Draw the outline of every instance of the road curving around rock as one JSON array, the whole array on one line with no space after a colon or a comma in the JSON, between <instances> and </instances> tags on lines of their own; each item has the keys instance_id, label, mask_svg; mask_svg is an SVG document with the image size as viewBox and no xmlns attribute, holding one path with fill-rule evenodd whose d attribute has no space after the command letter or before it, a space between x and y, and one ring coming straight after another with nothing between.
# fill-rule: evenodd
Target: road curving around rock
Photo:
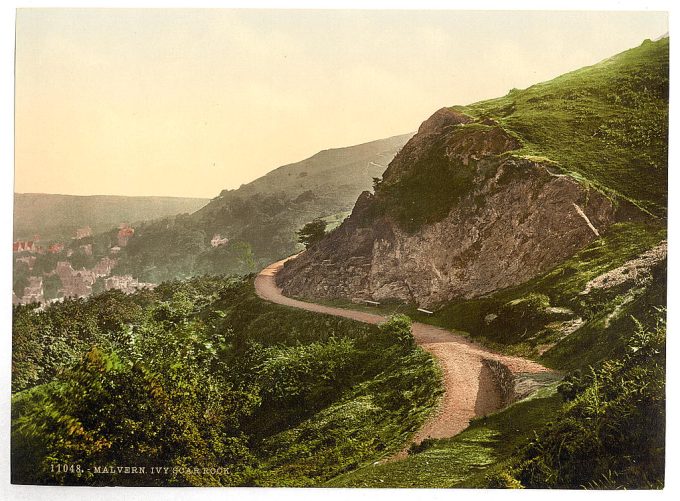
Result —
<instances>
[{"instance_id":1,"label":"road curving around rock","mask_svg":"<svg viewBox=\"0 0 680 501\"><path fill-rule=\"evenodd\" d=\"M549 372L547 368L533 361L522 358L503 355L488 350L451 331L415 321L412 326L412 331L418 345L434 356L442 370L445 392L437 410L414 435L412 442L419 443L426 438L446 438L454 436L467 428L471 419L489 414L502 407L502 400L499 389L485 360L495 360L506 366L512 374ZM255 279L255 291L260 298L279 304L319 313L337 316L371 324L379 324L386 320L385 316L356 310L333 307L297 300L283 295L275 280L276 274L284 265L293 256L270 265L261 271ZM398 456L405 455L404 450Z\"/></svg>"}]
</instances>

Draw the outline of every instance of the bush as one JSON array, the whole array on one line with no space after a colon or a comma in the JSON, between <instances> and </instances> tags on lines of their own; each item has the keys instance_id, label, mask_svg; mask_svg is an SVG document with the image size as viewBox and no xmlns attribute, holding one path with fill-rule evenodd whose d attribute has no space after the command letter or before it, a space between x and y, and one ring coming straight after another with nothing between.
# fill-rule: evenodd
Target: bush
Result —
<instances>
[{"instance_id":1,"label":"bush","mask_svg":"<svg viewBox=\"0 0 680 501\"><path fill-rule=\"evenodd\" d=\"M40 312L28 306L15 307L13 328L12 479L13 483L93 485L313 485L402 447L404 437L423 422L440 395L440 375L431 357L420 349L403 350L413 344L408 317L390 319L380 330L375 326L283 307L262 301L254 295L252 278L203 277L164 283L152 290L126 295L114 290L87 300L68 300ZM228 473L218 476L187 472L172 476L144 475L99 475L87 470L102 465L225 467ZM53 471L52 464L81 464L81 473Z\"/></svg>"},{"instance_id":2,"label":"bush","mask_svg":"<svg viewBox=\"0 0 680 501\"><path fill-rule=\"evenodd\" d=\"M492 322L492 326L502 325L505 327L514 327L521 326L527 331L532 331L543 326L549 320L549 316L546 310L550 305L549 298L547 295L538 293L531 293L523 297L506 303L499 309L498 316Z\"/></svg>"},{"instance_id":3,"label":"bush","mask_svg":"<svg viewBox=\"0 0 680 501\"><path fill-rule=\"evenodd\" d=\"M312 221L304 225L301 229L297 231L298 238L298 242L304 244L307 249L324 238L327 222L320 218L317 218Z\"/></svg>"},{"instance_id":4,"label":"bush","mask_svg":"<svg viewBox=\"0 0 680 501\"><path fill-rule=\"evenodd\" d=\"M620 359L610 360L582 375L574 374L562 385L561 393L569 399L556 421L541 432L523 451L518 478L524 486L539 488L578 488L582 487L603 488L662 488L664 480L665 394L665 343L666 329L664 319L660 316L656 328L649 330L639 324L636 332L628 344L627 352Z\"/></svg>"},{"instance_id":5,"label":"bush","mask_svg":"<svg viewBox=\"0 0 680 501\"><path fill-rule=\"evenodd\" d=\"M408 316L401 314L397 314L391 316L388 320L378 326L383 337L388 340L393 340L406 351L409 351L415 348L416 344L411 328L412 322Z\"/></svg>"},{"instance_id":6,"label":"bush","mask_svg":"<svg viewBox=\"0 0 680 501\"><path fill-rule=\"evenodd\" d=\"M501 471L486 476L487 486L488 488L501 489L523 489L524 487L519 480L514 477L512 473L505 471Z\"/></svg>"}]
</instances>

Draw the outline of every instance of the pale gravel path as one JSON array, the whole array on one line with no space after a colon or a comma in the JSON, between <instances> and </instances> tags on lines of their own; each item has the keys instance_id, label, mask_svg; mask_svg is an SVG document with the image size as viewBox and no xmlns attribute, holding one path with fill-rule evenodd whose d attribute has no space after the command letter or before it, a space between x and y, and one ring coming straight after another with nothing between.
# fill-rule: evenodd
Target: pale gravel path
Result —
<instances>
[{"instance_id":1,"label":"pale gravel path","mask_svg":"<svg viewBox=\"0 0 680 501\"><path fill-rule=\"evenodd\" d=\"M500 408L501 400L489 370L482 362L483 359L497 360L504 364L514 373L529 373L548 372L547 368L535 362L518 357L511 357L492 352L450 331L423 323L413 322L412 331L418 345L433 355L442 368L445 391L442 401L437 411L413 437L413 442L418 443L427 437L438 438L452 437L465 429L472 418L485 415ZM258 296L275 303L314 312L333 315L372 324L378 324L385 321L386 317L361 311L339 308L301 301L284 296L275 281L275 275L283 266L285 262L295 256L270 265L259 273L255 280L255 289ZM406 455L404 450L398 456Z\"/></svg>"}]
</instances>

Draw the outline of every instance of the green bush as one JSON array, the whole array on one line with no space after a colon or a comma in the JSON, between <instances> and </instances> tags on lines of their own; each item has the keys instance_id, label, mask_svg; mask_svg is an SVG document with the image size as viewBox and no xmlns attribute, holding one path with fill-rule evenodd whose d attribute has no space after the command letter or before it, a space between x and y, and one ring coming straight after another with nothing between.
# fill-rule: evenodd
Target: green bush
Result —
<instances>
[{"instance_id":1,"label":"green bush","mask_svg":"<svg viewBox=\"0 0 680 501\"><path fill-rule=\"evenodd\" d=\"M512 473L505 471L501 471L486 476L487 484L487 488L502 489L523 489L524 487L519 480L516 479Z\"/></svg>"},{"instance_id":2,"label":"green bush","mask_svg":"<svg viewBox=\"0 0 680 501\"><path fill-rule=\"evenodd\" d=\"M414 348L408 317L393 319L382 328L274 305L255 297L251 278L203 277L161 284L154 290L128 295L113 291L85 300L65 301L41 312L25 306L14 308L13 398L12 403L12 480L17 483L96 485L313 485L400 448L410 432L422 423L441 393L440 373L429 355ZM224 475L200 474L185 470L171 476L94 474L95 466L118 465L226 467ZM80 465L80 471L62 473L52 466L65 463Z\"/></svg>"},{"instance_id":3,"label":"green bush","mask_svg":"<svg viewBox=\"0 0 680 501\"><path fill-rule=\"evenodd\" d=\"M583 374L573 374L562 386L562 393L568 400L558 418L538 435L523 451L516 478L526 487L551 488L614 488L662 488L664 480L665 396L665 322L661 316L655 329L646 329L640 323L623 357L605 362L599 367Z\"/></svg>"},{"instance_id":4,"label":"green bush","mask_svg":"<svg viewBox=\"0 0 680 501\"><path fill-rule=\"evenodd\" d=\"M401 314L391 315L387 321L379 325L379 328L383 338L389 340L393 340L406 351L412 350L416 344L411 328L412 322L408 316Z\"/></svg>"}]
</instances>

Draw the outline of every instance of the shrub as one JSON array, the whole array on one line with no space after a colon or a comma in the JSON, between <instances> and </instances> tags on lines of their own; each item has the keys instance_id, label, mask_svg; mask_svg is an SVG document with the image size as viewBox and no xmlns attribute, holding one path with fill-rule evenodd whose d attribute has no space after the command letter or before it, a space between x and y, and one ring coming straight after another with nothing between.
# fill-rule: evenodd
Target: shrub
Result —
<instances>
[{"instance_id":1,"label":"shrub","mask_svg":"<svg viewBox=\"0 0 680 501\"><path fill-rule=\"evenodd\" d=\"M327 224L322 218L317 218L312 221L304 225L301 229L297 231L298 238L298 242L304 244L307 249L324 238Z\"/></svg>"},{"instance_id":2,"label":"shrub","mask_svg":"<svg viewBox=\"0 0 680 501\"><path fill-rule=\"evenodd\" d=\"M665 394L665 322L660 316L656 328L649 330L639 324L636 333L629 342L627 352L621 358L604 362L600 367L582 375L574 374L562 386L561 392L569 399L555 422L543 430L523 451L518 477L522 484L528 487L547 488L578 488L582 487L603 488L661 488L664 480Z\"/></svg>"},{"instance_id":3,"label":"shrub","mask_svg":"<svg viewBox=\"0 0 680 501\"><path fill-rule=\"evenodd\" d=\"M499 325L516 327L521 326L528 331L541 327L549 320L549 316L546 310L550 305L549 299L547 295L539 293L531 293L527 295L504 304L499 310L497 318L494 319L492 325L496 326Z\"/></svg>"},{"instance_id":4,"label":"shrub","mask_svg":"<svg viewBox=\"0 0 680 501\"><path fill-rule=\"evenodd\" d=\"M411 327L412 323L411 319L407 316L402 314L396 314L398 315L393 315L385 322L379 325L380 331L384 338L395 341L406 351L410 351L416 346L415 339L412 333Z\"/></svg>"},{"instance_id":5,"label":"shrub","mask_svg":"<svg viewBox=\"0 0 680 501\"><path fill-rule=\"evenodd\" d=\"M487 486L488 488L503 489L523 489L524 487L519 480L514 477L512 473L505 471L501 471L486 476Z\"/></svg>"}]
</instances>

